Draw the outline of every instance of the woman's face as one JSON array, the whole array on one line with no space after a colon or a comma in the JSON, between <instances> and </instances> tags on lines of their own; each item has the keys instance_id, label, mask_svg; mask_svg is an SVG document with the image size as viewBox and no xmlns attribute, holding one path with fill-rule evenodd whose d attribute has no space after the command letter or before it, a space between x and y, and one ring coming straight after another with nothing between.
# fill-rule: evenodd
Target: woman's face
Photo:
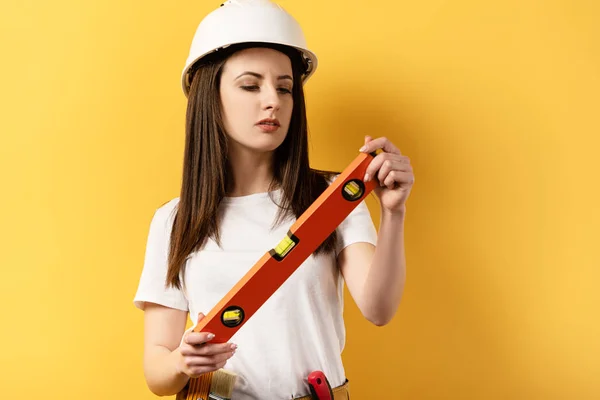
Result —
<instances>
[{"instance_id":1,"label":"woman's face","mask_svg":"<svg viewBox=\"0 0 600 400\"><path fill-rule=\"evenodd\" d=\"M294 83L291 62L288 56L275 50L267 48L251 48L237 52L226 61L221 77L220 88L221 103L225 129L230 139L230 145L258 152L269 152L275 150L284 140L287 134L291 118L293 106L292 89Z\"/></svg>"}]
</instances>

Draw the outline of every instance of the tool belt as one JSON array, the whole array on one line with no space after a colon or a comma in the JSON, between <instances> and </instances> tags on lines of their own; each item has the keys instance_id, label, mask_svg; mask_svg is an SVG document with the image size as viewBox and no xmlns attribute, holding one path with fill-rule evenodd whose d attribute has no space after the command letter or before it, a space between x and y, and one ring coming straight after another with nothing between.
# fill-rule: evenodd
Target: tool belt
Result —
<instances>
[{"instance_id":1,"label":"tool belt","mask_svg":"<svg viewBox=\"0 0 600 400\"><path fill-rule=\"evenodd\" d=\"M333 388L332 389L334 400L348 400L350 399L349 392L349 383L347 379L346 381L343 385ZM307 396L306 396L294 399L295 400L313 400L313 396L309 395Z\"/></svg>"}]
</instances>

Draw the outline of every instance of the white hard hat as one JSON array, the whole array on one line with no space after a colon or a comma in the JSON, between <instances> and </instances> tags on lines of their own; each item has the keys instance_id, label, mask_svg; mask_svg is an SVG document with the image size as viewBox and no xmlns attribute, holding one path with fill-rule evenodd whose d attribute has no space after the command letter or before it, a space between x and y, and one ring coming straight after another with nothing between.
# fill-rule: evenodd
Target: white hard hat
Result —
<instances>
[{"instance_id":1,"label":"white hard hat","mask_svg":"<svg viewBox=\"0 0 600 400\"><path fill-rule=\"evenodd\" d=\"M227 0L218 8L210 13L200 22L193 39L182 77L183 91L187 97L191 83L189 73L191 66L203 57L215 51L233 44L253 42L287 45L300 51L307 66L307 70L303 78L303 83L313 74L317 66L317 56L307 48L306 41L302 29L296 20L280 6L268 0Z\"/></svg>"}]
</instances>

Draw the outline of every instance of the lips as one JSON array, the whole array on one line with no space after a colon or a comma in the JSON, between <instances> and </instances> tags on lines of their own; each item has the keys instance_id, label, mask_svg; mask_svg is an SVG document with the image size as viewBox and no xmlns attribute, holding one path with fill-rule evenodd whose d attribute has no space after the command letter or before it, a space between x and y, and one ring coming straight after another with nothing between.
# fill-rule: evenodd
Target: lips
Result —
<instances>
[{"instance_id":1,"label":"lips","mask_svg":"<svg viewBox=\"0 0 600 400\"><path fill-rule=\"evenodd\" d=\"M272 126L279 127L280 125L279 121L276 119L263 119L257 123L257 125L268 126Z\"/></svg>"}]
</instances>

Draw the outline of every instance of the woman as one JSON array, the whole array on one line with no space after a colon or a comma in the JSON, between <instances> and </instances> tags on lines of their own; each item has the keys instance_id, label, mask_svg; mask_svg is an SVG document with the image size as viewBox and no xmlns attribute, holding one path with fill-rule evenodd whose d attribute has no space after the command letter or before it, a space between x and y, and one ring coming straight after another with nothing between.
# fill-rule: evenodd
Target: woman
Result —
<instances>
[{"instance_id":1,"label":"woman","mask_svg":"<svg viewBox=\"0 0 600 400\"><path fill-rule=\"evenodd\" d=\"M324 371L331 385L347 396L347 382L341 358L345 337L342 294L344 281L365 318L379 326L388 323L396 311L404 288L405 268L403 228L407 201L414 179L410 163L388 139L366 137L362 152L382 150L369 165L364 180L377 179L381 184L375 191L381 206L381 223L378 237L366 205L361 202L330 237L297 270L232 338L235 343L211 344L209 333L185 331L187 316L199 322L264 253L282 239L293 222L319 195L336 176L309 168L307 129L303 85L316 69L317 59L306 47L302 31L294 19L281 8L266 0L228 1L204 19L197 30L183 75L183 88L188 100L182 194L157 210L151 223L144 266L134 303L145 312L144 371L149 388L157 395L176 395L191 378L223 367L238 374L232 399L289 399L310 395L306 377L312 370Z\"/></svg>"}]
</instances>

